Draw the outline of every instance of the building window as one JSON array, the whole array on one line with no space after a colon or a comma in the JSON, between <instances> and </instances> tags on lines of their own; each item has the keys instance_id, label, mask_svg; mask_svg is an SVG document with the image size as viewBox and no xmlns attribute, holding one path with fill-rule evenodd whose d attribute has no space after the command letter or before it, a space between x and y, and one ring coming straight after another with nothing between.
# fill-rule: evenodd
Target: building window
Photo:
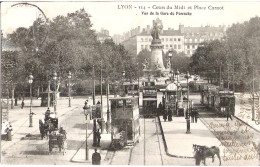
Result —
<instances>
[{"instance_id":1,"label":"building window","mask_svg":"<svg viewBox=\"0 0 260 167\"><path fill-rule=\"evenodd\" d=\"M166 48L168 48L168 44L166 44Z\"/></svg>"},{"instance_id":2,"label":"building window","mask_svg":"<svg viewBox=\"0 0 260 167\"><path fill-rule=\"evenodd\" d=\"M195 45L192 45L192 48L195 49Z\"/></svg>"},{"instance_id":3,"label":"building window","mask_svg":"<svg viewBox=\"0 0 260 167\"><path fill-rule=\"evenodd\" d=\"M144 45L141 45L141 49L144 49Z\"/></svg>"},{"instance_id":4,"label":"building window","mask_svg":"<svg viewBox=\"0 0 260 167\"><path fill-rule=\"evenodd\" d=\"M187 45L187 49L190 49L190 45Z\"/></svg>"},{"instance_id":5,"label":"building window","mask_svg":"<svg viewBox=\"0 0 260 167\"><path fill-rule=\"evenodd\" d=\"M146 43L148 40L146 37L145 39Z\"/></svg>"},{"instance_id":6,"label":"building window","mask_svg":"<svg viewBox=\"0 0 260 167\"><path fill-rule=\"evenodd\" d=\"M168 41L168 38L166 38L166 41Z\"/></svg>"},{"instance_id":7,"label":"building window","mask_svg":"<svg viewBox=\"0 0 260 167\"><path fill-rule=\"evenodd\" d=\"M177 45L175 43L174 48L175 49L177 49Z\"/></svg>"},{"instance_id":8,"label":"building window","mask_svg":"<svg viewBox=\"0 0 260 167\"><path fill-rule=\"evenodd\" d=\"M178 49L181 49L181 45L178 45Z\"/></svg>"},{"instance_id":9,"label":"building window","mask_svg":"<svg viewBox=\"0 0 260 167\"><path fill-rule=\"evenodd\" d=\"M145 48L148 49L148 45L145 45Z\"/></svg>"},{"instance_id":10,"label":"building window","mask_svg":"<svg viewBox=\"0 0 260 167\"><path fill-rule=\"evenodd\" d=\"M161 39L163 43L164 39L164 38Z\"/></svg>"},{"instance_id":11,"label":"building window","mask_svg":"<svg viewBox=\"0 0 260 167\"><path fill-rule=\"evenodd\" d=\"M141 41L143 41L143 38L141 38Z\"/></svg>"},{"instance_id":12,"label":"building window","mask_svg":"<svg viewBox=\"0 0 260 167\"><path fill-rule=\"evenodd\" d=\"M190 54L190 50L188 50L187 53Z\"/></svg>"},{"instance_id":13,"label":"building window","mask_svg":"<svg viewBox=\"0 0 260 167\"><path fill-rule=\"evenodd\" d=\"M176 41L176 38L174 38L174 41Z\"/></svg>"},{"instance_id":14,"label":"building window","mask_svg":"<svg viewBox=\"0 0 260 167\"><path fill-rule=\"evenodd\" d=\"M173 41L172 37L171 39L170 37L170 41Z\"/></svg>"},{"instance_id":15,"label":"building window","mask_svg":"<svg viewBox=\"0 0 260 167\"><path fill-rule=\"evenodd\" d=\"M150 43L152 40L150 37L149 39Z\"/></svg>"},{"instance_id":16,"label":"building window","mask_svg":"<svg viewBox=\"0 0 260 167\"><path fill-rule=\"evenodd\" d=\"M169 46L172 48L172 45Z\"/></svg>"},{"instance_id":17,"label":"building window","mask_svg":"<svg viewBox=\"0 0 260 167\"><path fill-rule=\"evenodd\" d=\"M178 37L178 41L181 41L180 37L179 39Z\"/></svg>"}]
</instances>

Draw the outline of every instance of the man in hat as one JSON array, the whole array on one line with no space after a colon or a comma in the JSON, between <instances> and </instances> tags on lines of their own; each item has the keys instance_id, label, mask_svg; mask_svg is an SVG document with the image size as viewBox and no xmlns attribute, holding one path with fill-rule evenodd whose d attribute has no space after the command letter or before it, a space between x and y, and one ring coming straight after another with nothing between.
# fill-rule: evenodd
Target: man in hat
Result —
<instances>
[{"instance_id":1,"label":"man in hat","mask_svg":"<svg viewBox=\"0 0 260 167\"><path fill-rule=\"evenodd\" d=\"M101 158L100 153L98 153L96 148L95 147L95 151L92 155L92 165L100 165Z\"/></svg>"}]
</instances>

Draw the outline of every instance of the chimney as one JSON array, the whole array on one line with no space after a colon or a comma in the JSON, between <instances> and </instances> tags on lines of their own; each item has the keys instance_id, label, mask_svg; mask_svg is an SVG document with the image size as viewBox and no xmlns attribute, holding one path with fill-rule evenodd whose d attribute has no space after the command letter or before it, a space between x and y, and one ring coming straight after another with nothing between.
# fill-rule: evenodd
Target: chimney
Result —
<instances>
[{"instance_id":1,"label":"chimney","mask_svg":"<svg viewBox=\"0 0 260 167\"><path fill-rule=\"evenodd\" d=\"M182 33L184 33L184 25L180 24L179 27L179 31Z\"/></svg>"}]
</instances>

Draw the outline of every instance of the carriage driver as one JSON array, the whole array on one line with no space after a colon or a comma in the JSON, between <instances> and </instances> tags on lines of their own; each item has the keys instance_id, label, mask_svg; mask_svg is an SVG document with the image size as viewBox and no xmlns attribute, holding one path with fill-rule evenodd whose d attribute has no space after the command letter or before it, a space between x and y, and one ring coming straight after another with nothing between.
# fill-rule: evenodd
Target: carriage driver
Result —
<instances>
[{"instance_id":1,"label":"carriage driver","mask_svg":"<svg viewBox=\"0 0 260 167\"><path fill-rule=\"evenodd\" d=\"M50 115L50 110L49 107L45 113L45 117L44 121L48 120L48 119Z\"/></svg>"}]
</instances>

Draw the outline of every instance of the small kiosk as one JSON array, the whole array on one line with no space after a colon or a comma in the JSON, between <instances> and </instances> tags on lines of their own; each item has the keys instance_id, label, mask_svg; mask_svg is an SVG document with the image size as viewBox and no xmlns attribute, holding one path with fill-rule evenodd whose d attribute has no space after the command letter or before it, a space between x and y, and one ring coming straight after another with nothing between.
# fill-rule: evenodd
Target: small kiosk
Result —
<instances>
[{"instance_id":1,"label":"small kiosk","mask_svg":"<svg viewBox=\"0 0 260 167\"><path fill-rule=\"evenodd\" d=\"M134 144L139 141L140 132L139 117L138 98L136 97L118 97L116 98L112 98L110 99L111 109L111 116L112 136L112 145L116 148L121 148L127 145L128 144Z\"/></svg>"}]
</instances>

